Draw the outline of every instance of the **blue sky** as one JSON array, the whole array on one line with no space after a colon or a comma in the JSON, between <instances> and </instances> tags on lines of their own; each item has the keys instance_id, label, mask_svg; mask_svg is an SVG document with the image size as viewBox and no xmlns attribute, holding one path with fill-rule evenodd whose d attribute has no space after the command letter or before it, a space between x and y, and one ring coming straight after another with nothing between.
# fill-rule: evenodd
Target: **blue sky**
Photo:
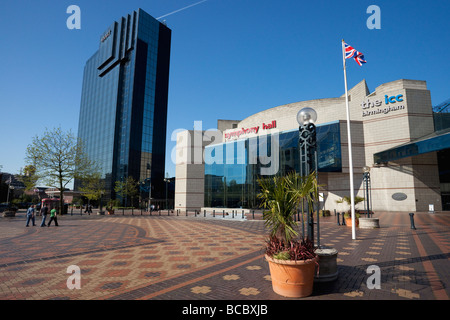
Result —
<instances>
[{"instance_id":1,"label":"blue sky","mask_svg":"<svg viewBox=\"0 0 450 320\"><path fill-rule=\"evenodd\" d=\"M195 121L203 121L203 129L217 128L217 119L243 119L259 111L288 103L313 99L342 96L344 90L341 48L341 38L364 54L367 62L362 68L352 61L348 61L347 74L349 88L365 78L371 91L383 83L399 79L427 80L433 106L450 98L450 34L450 1L378 0L349 2L329 0L306 1L292 0L210 0L163 18L172 30L172 46L170 74L166 169L172 177L176 170L169 156L176 143L170 139L176 129L192 129ZM59 126L77 133L84 63L98 48L100 36L112 22L138 8L142 8L156 18L199 1L195 0L126 0L17 1L1 0L0 5L0 58L0 164L3 172L17 173L25 164L24 159L27 146L35 135L41 135L46 129ZM70 30L66 27L67 7L73 4L81 8L81 30ZM372 3L381 8L381 29L368 30L366 22L370 15L365 12Z\"/></svg>"}]
</instances>

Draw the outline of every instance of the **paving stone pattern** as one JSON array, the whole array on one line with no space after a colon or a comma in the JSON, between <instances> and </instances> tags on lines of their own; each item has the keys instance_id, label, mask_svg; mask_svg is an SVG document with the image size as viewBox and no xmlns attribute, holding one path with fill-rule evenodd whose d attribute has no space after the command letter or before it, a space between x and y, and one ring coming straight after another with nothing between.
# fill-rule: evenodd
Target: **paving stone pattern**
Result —
<instances>
[{"instance_id":1,"label":"paving stone pattern","mask_svg":"<svg viewBox=\"0 0 450 320\"><path fill-rule=\"evenodd\" d=\"M264 240L267 234L262 220L235 221L231 219L205 218L201 216L129 214L110 216L63 216L58 219L59 227L39 227L40 217L36 221L37 226L26 228L23 212L13 218L0 218L0 300L7 300L190 300L295 300L277 295L272 290L268 265L264 258ZM415 215L416 230L411 230L408 213L377 213L381 227L377 229L357 229L357 240L351 240L351 227L337 225L335 216L322 218L320 222L321 245L337 248L339 277L333 282L314 284L313 294L304 300L372 300L449 300L450 215L421 213ZM379 266L381 274L381 289L369 289L366 282L372 273L367 273L368 266ZM73 274L67 272L67 268L74 265L81 269L81 289L68 289L67 280Z\"/></svg>"}]
</instances>

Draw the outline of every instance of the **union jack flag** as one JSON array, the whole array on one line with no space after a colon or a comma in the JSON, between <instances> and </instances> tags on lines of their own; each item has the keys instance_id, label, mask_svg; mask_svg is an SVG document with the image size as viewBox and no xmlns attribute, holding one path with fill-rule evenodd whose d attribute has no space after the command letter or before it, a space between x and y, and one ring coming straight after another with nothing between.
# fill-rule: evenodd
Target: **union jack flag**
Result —
<instances>
[{"instance_id":1,"label":"union jack flag","mask_svg":"<svg viewBox=\"0 0 450 320\"><path fill-rule=\"evenodd\" d=\"M357 51L354 48L349 45L345 43L344 42L345 50L345 59L351 58L354 54Z\"/></svg>"},{"instance_id":2,"label":"union jack flag","mask_svg":"<svg viewBox=\"0 0 450 320\"><path fill-rule=\"evenodd\" d=\"M346 43L344 43L345 49L345 59L351 58L353 57L356 62L357 62L359 66L362 66L362 64L366 63L365 58L364 60L364 55L360 52L356 50L352 47Z\"/></svg>"}]
</instances>

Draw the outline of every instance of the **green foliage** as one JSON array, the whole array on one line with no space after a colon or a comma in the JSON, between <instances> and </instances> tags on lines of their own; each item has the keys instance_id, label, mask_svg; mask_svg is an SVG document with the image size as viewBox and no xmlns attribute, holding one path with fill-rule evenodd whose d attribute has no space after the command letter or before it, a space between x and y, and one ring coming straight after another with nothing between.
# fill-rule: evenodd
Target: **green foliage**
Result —
<instances>
[{"instance_id":1,"label":"green foliage","mask_svg":"<svg viewBox=\"0 0 450 320\"><path fill-rule=\"evenodd\" d=\"M25 190L29 191L30 190L34 189L38 180L39 180L39 176L37 173L36 167L33 165L27 165L22 169L21 167L20 172L16 177L17 179L22 182L25 186Z\"/></svg>"},{"instance_id":2,"label":"green foliage","mask_svg":"<svg viewBox=\"0 0 450 320\"><path fill-rule=\"evenodd\" d=\"M351 197L347 196L344 196L344 197L338 200L336 200L336 203L340 204L345 202L350 208L347 212L348 213L352 212L351 211ZM354 198L354 202L355 206L361 202L365 200L364 199L363 197L355 196Z\"/></svg>"},{"instance_id":3,"label":"green foliage","mask_svg":"<svg viewBox=\"0 0 450 320\"><path fill-rule=\"evenodd\" d=\"M120 206L120 201L117 199L112 199L108 201L107 206L108 207L112 208L115 207L116 207L116 208Z\"/></svg>"},{"instance_id":4,"label":"green foliage","mask_svg":"<svg viewBox=\"0 0 450 320\"><path fill-rule=\"evenodd\" d=\"M43 184L60 189L60 207L62 208L64 204L64 188L75 178L80 178L92 171L93 166L93 162L89 160L83 149L81 141L74 136L71 131L65 132L59 127L52 130L47 129L41 137L37 136L33 138L32 143L28 145L26 153L26 162L35 168L35 174Z\"/></svg>"},{"instance_id":5,"label":"green foliage","mask_svg":"<svg viewBox=\"0 0 450 320\"><path fill-rule=\"evenodd\" d=\"M275 259L282 260L290 260L290 253L286 251L281 251L283 252L279 252L273 255L274 260Z\"/></svg>"},{"instance_id":6,"label":"green foliage","mask_svg":"<svg viewBox=\"0 0 450 320\"><path fill-rule=\"evenodd\" d=\"M319 212L320 216L325 217L331 216L331 214L330 210L319 210Z\"/></svg>"},{"instance_id":7,"label":"green foliage","mask_svg":"<svg viewBox=\"0 0 450 320\"><path fill-rule=\"evenodd\" d=\"M83 204L83 200L81 198L77 197L73 200L73 204L77 206L82 206Z\"/></svg>"},{"instance_id":8,"label":"green foliage","mask_svg":"<svg viewBox=\"0 0 450 320\"><path fill-rule=\"evenodd\" d=\"M295 226L294 215L297 203L295 195L291 192L289 192L290 186L289 180L284 177L275 176L271 179L259 179L258 182L261 188L261 192L257 195L262 201L262 205L265 210L263 216L266 225L270 230L271 235L282 239L287 243L298 234L294 228Z\"/></svg>"},{"instance_id":9,"label":"green foliage","mask_svg":"<svg viewBox=\"0 0 450 320\"><path fill-rule=\"evenodd\" d=\"M137 189L138 184L139 183L130 176L128 176L126 180L122 181L116 181L115 183L115 187L114 189L117 194L122 198L130 197L133 203L134 196L135 198L138 193L138 187Z\"/></svg>"},{"instance_id":10,"label":"green foliage","mask_svg":"<svg viewBox=\"0 0 450 320\"><path fill-rule=\"evenodd\" d=\"M262 191L257 195L262 201L262 206L265 210L263 216L266 225L270 230L270 236L282 239L283 243L287 244L293 240L298 234L295 230L296 224L294 218L297 208L302 201L307 201L311 207L318 198L318 186L315 172L305 176L301 176L294 172L282 177L276 176L271 179L257 179Z\"/></svg>"},{"instance_id":11,"label":"green foliage","mask_svg":"<svg viewBox=\"0 0 450 320\"><path fill-rule=\"evenodd\" d=\"M345 212L344 215L345 218L351 218L351 211L347 211L349 212ZM358 219L360 218L360 213L356 211L355 212L355 218Z\"/></svg>"},{"instance_id":12,"label":"green foliage","mask_svg":"<svg viewBox=\"0 0 450 320\"><path fill-rule=\"evenodd\" d=\"M98 172L94 172L88 174L80 180L82 180L82 187L80 187L80 191L82 192L84 196L90 200L96 200L100 199L101 195L105 193L103 181L101 178L101 174Z\"/></svg>"}]
</instances>

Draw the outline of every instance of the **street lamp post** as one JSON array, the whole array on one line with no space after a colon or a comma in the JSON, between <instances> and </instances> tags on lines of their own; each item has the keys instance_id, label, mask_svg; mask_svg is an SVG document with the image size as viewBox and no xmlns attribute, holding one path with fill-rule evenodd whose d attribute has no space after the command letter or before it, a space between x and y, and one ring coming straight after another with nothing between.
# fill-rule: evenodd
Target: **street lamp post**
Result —
<instances>
[{"instance_id":1,"label":"street lamp post","mask_svg":"<svg viewBox=\"0 0 450 320\"><path fill-rule=\"evenodd\" d=\"M297 114L297 121L299 124L299 145L300 167L300 175L305 176L315 172L317 179L317 150L316 131L316 127L314 123L317 119L317 114L315 110L307 107L300 110ZM308 204L307 217L307 238L314 242L314 208L310 208ZM319 212L317 209L317 246L320 246L319 221Z\"/></svg>"},{"instance_id":2,"label":"street lamp post","mask_svg":"<svg viewBox=\"0 0 450 320\"><path fill-rule=\"evenodd\" d=\"M148 210L151 215L151 170L150 163L147 163L147 168L145 169L147 169L149 185L149 193Z\"/></svg>"},{"instance_id":3,"label":"street lamp post","mask_svg":"<svg viewBox=\"0 0 450 320\"><path fill-rule=\"evenodd\" d=\"M103 213L103 206L102 199L104 191L102 190L100 190L99 208L99 214L102 215Z\"/></svg>"},{"instance_id":4,"label":"street lamp post","mask_svg":"<svg viewBox=\"0 0 450 320\"><path fill-rule=\"evenodd\" d=\"M166 195L165 199L166 205L166 209L169 210L168 205L168 184L170 181L170 179L168 174L166 171L166 177L165 175L164 181L166 184Z\"/></svg>"},{"instance_id":5,"label":"street lamp post","mask_svg":"<svg viewBox=\"0 0 450 320\"><path fill-rule=\"evenodd\" d=\"M370 218L371 207L370 202L370 167L366 166L364 166L363 169L363 186L365 194L365 199L364 204L368 219L369 218Z\"/></svg>"},{"instance_id":6,"label":"street lamp post","mask_svg":"<svg viewBox=\"0 0 450 320\"><path fill-rule=\"evenodd\" d=\"M10 203L9 198L10 190L14 190L14 186L11 186L12 178L11 174L10 176L7 182L8 182L7 200L7 204L9 205L9 201Z\"/></svg>"}]
</instances>

